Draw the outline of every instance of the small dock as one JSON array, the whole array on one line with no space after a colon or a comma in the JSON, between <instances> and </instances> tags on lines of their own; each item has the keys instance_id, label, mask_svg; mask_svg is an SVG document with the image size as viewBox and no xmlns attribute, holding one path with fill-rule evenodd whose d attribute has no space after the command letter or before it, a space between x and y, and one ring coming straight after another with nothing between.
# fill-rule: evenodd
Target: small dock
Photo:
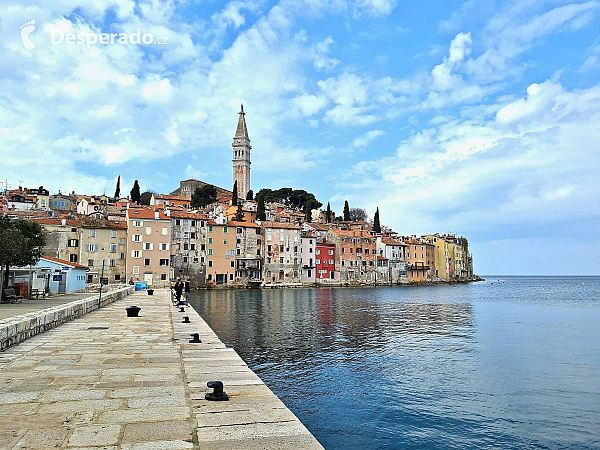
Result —
<instances>
[{"instance_id":1,"label":"small dock","mask_svg":"<svg viewBox=\"0 0 600 450\"><path fill-rule=\"evenodd\" d=\"M27 448L33 449L52 448L82 449L93 447L113 450L178 449L284 449L289 448L322 449L321 445L295 416L247 366L234 350L226 347L196 312L190 307L183 312L171 305L169 290L155 290L153 296L138 292L29 339L0 353L0 449ZM216 402L205 400L205 394L211 391L206 382L221 380L230 401ZM131 305L142 307L138 318L127 318L124 308ZM189 343L192 333L198 333L201 343ZM182 323L186 315L191 323Z\"/></svg>"}]
</instances>

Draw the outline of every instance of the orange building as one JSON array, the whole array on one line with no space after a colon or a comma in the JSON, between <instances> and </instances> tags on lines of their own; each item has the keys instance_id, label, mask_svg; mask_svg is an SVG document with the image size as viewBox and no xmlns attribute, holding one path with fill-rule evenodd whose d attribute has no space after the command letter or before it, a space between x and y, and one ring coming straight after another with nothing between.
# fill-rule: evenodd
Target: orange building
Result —
<instances>
[{"instance_id":1,"label":"orange building","mask_svg":"<svg viewBox=\"0 0 600 450\"><path fill-rule=\"evenodd\" d=\"M408 245L407 252L407 267L409 282L424 282L431 279L432 270L435 270L435 246L426 242L416 241L418 240L411 238L404 241Z\"/></svg>"},{"instance_id":2,"label":"orange building","mask_svg":"<svg viewBox=\"0 0 600 450\"><path fill-rule=\"evenodd\" d=\"M236 227L230 222L218 223L210 219L207 223L207 242L206 246L207 250L206 279L206 283L210 285L225 285L234 283L236 270L235 265L236 235Z\"/></svg>"},{"instance_id":3,"label":"orange building","mask_svg":"<svg viewBox=\"0 0 600 450\"><path fill-rule=\"evenodd\" d=\"M336 244L336 266L340 273L340 282L375 282L376 262L376 238L368 232L364 231L349 231L345 230L331 229L326 236L326 241Z\"/></svg>"}]
</instances>

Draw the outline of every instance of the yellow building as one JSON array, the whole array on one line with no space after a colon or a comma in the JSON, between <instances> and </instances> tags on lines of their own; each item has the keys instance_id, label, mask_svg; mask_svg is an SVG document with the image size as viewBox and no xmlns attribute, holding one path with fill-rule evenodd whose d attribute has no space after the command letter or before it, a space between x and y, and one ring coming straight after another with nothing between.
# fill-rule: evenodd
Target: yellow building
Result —
<instances>
[{"instance_id":1,"label":"yellow building","mask_svg":"<svg viewBox=\"0 0 600 450\"><path fill-rule=\"evenodd\" d=\"M236 271L235 264L236 234L236 227L230 223L226 222L220 224L210 219L207 223L208 230L207 233L207 242L206 246L207 250L206 281L209 285L213 284L220 285L234 284Z\"/></svg>"},{"instance_id":2,"label":"yellow building","mask_svg":"<svg viewBox=\"0 0 600 450\"><path fill-rule=\"evenodd\" d=\"M434 246L434 252L435 256L434 261L434 268L432 268L432 275L443 280L449 280L449 263L448 242L437 233L432 235L426 235L421 238Z\"/></svg>"},{"instance_id":3,"label":"yellow building","mask_svg":"<svg viewBox=\"0 0 600 450\"><path fill-rule=\"evenodd\" d=\"M243 208L243 214L244 222L251 223L256 223L256 211L251 210ZM227 220L231 221L235 220L235 218L237 211L237 206L229 206L224 213Z\"/></svg>"}]
</instances>

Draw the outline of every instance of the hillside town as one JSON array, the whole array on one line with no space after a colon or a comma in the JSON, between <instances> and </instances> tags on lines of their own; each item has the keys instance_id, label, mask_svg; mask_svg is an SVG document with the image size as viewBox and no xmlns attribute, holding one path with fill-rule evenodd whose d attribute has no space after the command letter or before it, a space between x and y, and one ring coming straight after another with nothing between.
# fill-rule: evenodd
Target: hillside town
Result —
<instances>
[{"instance_id":1,"label":"hillside town","mask_svg":"<svg viewBox=\"0 0 600 450\"><path fill-rule=\"evenodd\" d=\"M0 193L0 215L36 222L45 229L46 239L39 262L32 267L10 267L3 275L10 285L31 283L35 289L49 293L63 293L83 290L90 285L119 284L142 281L153 287L164 287L179 277L190 280L194 288L277 287L297 287L309 285L401 285L474 281L473 261L466 238L451 234L402 235L379 223L379 209L371 222L363 209L350 210L346 201L343 215L337 216L328 204L326 210L311 193L284 188L276 191L263 189L254 194L250 187L251 146L242 104L233 143L233 186L231 190L196 179L182 180L174 191L162 195L149 190L141 194L137 179L129 195L121 196L119 178L114 196L59 192L52 194L44 186L11 188L8 181L2 182Z\"/></svg>"}]
</instances>

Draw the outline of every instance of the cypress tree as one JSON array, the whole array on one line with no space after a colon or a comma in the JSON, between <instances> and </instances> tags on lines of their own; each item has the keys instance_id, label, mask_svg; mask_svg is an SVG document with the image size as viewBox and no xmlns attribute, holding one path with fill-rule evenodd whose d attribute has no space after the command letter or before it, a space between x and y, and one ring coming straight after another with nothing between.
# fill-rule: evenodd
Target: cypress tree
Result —
<instances>
[{"instance_id":1,"label":"cypress tree","mask_svg":"<svg viewBox=\"0 0 600 450\"><path fill-rule=\"evenodd\" d=\"M350 221L350 211L348 202L346 199L343 212L343 220L346 221Z\"/></svg>"},{"instance_id":2,"label":"cypress tree","mask_svg":"<svg viewBox=\"0 0 600 450\"><path fill-rule=\"evenodd\" d=\"M242 203L240 202L237 206L237 208L235 216L235 221L240 222L244 222L244 215L242 207Z\"/></svg>"},{"instance_id":3,"label":"cypress tree","mask_svg":"<svg viewBox=\"0 0 600 450\"><path fill-rule=\"evenodd\" d=\"M247 194L246 196L246 200L253 200L254 198L253 190L250 189Z\"/></svg>"},{"instance_id":4,"label":"cypress tree","mask_svg":"<svg viewBox=\"0 0 600 450\"><path fill-rule=\"evenodd\" d=\"M377 206L376 212L374 218L373 227L373 231L378 234L382 233L381 232L381 227L380 223L379 210Z\"/></svg>"},{"instance_id":5,"label":"cypress tree","mask_svg":"<svg viewBox=\"0 0 600 450\"><path fill-rule=\"evenodd\" d=\"M233 188L232 206L236 206L238 202L238 190L237 179L234 183Z\"/></svg>"},{"instance_id":6,"label":"cypress tree","mask_svg":"<svg viewBox=\"0 0 600 450\"><path fill-rule=\"evenodd\" d=\"M331 210L329 201L327 205L326 216L326 223L330 223L331 221Z\"/></svg>"},{"instance_id":7,"label":"cypress tree","mask_svg":"<svg viewBox=\"0 0 600 450\"><path fill-rule=\"evenodd\" d=\"M115 199L118 200L120 196L120 176L118 176L117 185L116 183L116 188L114 196Z\"/></svg>"},{"instance_id":8,"label":"cypress tree","mask_svg":"<svg viewBox=\"0 0 600 450\"><path fill-rule=\"evenodd\" d=\"M265 208L264 199L262 196L258 198L257 213L257 220L266 221L266 215Z\"/></svg>"},{"instance_id":9,"label":"cypress tree","mask_svg":"<svg viewBox=\"0 0 600 450\"><path fill-rule=\"evenodd\" d=\"M135 180L134 183L133 187L130 192L130 197L132 202L136 203L140 203L139 202L141 195L138 180Z\"/></svg>"}]
</instances>

